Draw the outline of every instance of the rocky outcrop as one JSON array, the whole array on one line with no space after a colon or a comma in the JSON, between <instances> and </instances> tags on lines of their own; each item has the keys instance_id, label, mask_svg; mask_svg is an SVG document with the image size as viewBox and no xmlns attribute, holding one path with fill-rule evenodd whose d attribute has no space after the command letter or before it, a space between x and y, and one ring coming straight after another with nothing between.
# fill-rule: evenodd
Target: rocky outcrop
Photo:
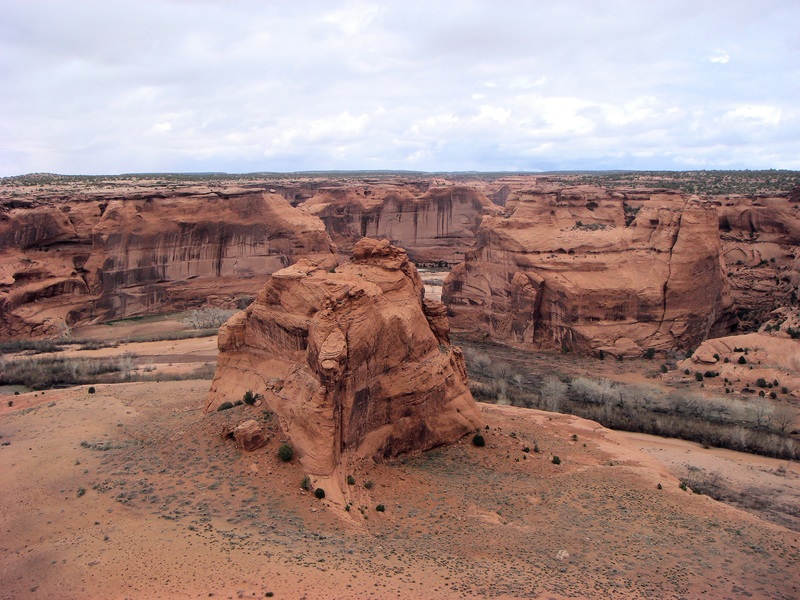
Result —
<instances>
[{"instance_id":1,"label":"rocky outcrop","mask_svg":"<svg viewBox=\"0 0 800 600\"><path fill-rule=\"evenodd\" d=\"M296 210L280 195L244 190L228 190L225 194L211 193L157 199L128 199L109 202L101 220L92 231L93 251L85 266L90 287L100 293L96 308L106 316L140 314L163 306L185 307L211 294L231 296L237 293L255 293L267 275L287 266L301 256L325 261L331 266L334 262L334 250L321 222Z\"/></svg>"},{"instance_id":2,"label":"rocky outcrop","mask_svg":"<svg viewBox=\"0 0 800 600\"><path fill-rule=\"evenodd\" d=\"M37 202L0 211L0 337L60 335L76 324L199 306L206 304L233 305L237 296L254 295L268 275L304 256L333 265L336 251L320 220L294 209L282 196L258 190L240 189L212 190L188 187L171 191L143 191L75 198L70 202L50 204Z\"/></svg>"},{"instance_id":3,"label":"rocky outcrop","mask_svg":"<svg viewBox=\"0 0 800 600\"><path fill-rule=\"evenodd\" d=\"M745 329L756 330L768 317L769 313L796 300L798 296L798 260L800 256L800 205L785 197L725 197L718 202L719 224L726 269L731 286L733 296Z\"/></svg>"},{"instance_id":4,"label":"rocky outcrop","mask_svg":"<svg viewBox=\"0 0 800 600\"><path fill-rule=\"evenodd\" d=\"M378 185L361 187L353 186L324 189L302 204L303 208L323 221L334 242L344 250L348 250L362 237L383 238L406 249L411 259L417 264L448 263L454 264L463 260L464 252L474 244L475 235L483 215L497 213L500 208L482 193L473 188L462 186L421 187L412 185Z\"/></svg>"},{"instance_id":5,"label":"rocky outcrop","mask_svg":"<svg viewBox=\"0 0 800 600\"><path fill-rule=\"evenodd\" d=\"M715 207L672 193L626 193L587 187L525 191L508 197L508 217L486 217L479 230L477 246L446 280L443 295L455 327L488 332L497 339L533 346L620 355L638 355L648 348L662 349L694 347L708 337L728 333L736 324L733 302L722 265Z\"/></svg>"},{"instance_id":6,"label":"rocky outcrop","mask_svg":"<svg viewBox=\"0 0 800 600\"><path fill-rule=\"evenodd\" d=\"M306 471L320 481L333 482L332 489L345 489L343 464L362 457L381 459L453 442L480 425L479 415L467 385L464 361L459 348L451 346L444 307L438 302L424 301L422 281L403 250L383 241L366 238L355 244L351 262L330 271L306 260L274 273L250 306L230 319L220 330L218 366L204 410L214 411L221 403L241 398L248 389L260 396L269 408L277 414Z\"/></svg>"}]
</instances>

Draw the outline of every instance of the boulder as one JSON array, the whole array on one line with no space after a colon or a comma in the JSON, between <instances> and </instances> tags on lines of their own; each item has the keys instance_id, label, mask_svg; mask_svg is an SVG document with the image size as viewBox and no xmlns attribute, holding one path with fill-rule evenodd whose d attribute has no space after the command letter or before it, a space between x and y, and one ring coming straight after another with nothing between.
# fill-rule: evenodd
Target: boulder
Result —
<instances>
[{"instance_id":1,"label":"boulder","mask_svg":"<svg viewBox=\"0 0 800 600\"><path fill-rule=\"evenodd\" d=\"M234 439L238 447L243 450L249 452L255 451L266 444L268 437L265 431L258 421L251 419L238 423L235 427L225 426L222 433L223 439Z\"/></svg>"}]
</instances>

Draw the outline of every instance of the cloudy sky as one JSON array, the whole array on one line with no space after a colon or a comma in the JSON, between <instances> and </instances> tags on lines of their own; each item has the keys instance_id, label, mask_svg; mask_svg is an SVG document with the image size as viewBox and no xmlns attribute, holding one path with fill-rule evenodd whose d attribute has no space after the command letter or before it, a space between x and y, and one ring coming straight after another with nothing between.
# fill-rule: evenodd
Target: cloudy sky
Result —
<instances>
[{"instance_id":1,"label":"cloudy sky","mask_svg":"<svg viewBox=\"0 0 800 600\"><path fill-rule=\"evenodd\" d=\"M334 2L219 0L0 0L0 176L37 172L104 174L135 172L216 171L238 172L337 169L480 170L800 168L800 0L427 0Z\"/></svg>"}]
</instances>

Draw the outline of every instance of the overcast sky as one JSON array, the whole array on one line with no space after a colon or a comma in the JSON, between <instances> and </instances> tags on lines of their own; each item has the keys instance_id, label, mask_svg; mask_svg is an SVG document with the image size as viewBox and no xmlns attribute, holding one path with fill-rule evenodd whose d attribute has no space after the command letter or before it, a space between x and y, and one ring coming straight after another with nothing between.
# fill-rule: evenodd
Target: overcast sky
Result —
<instances>
[{"instance_id":1,"label":"overcast sky","mask_svg":"<svg viewBox=\"0 0 800 600\"><path fill-rule=\"evenodd\" d=\"M0 0L0 176L46 171L69 174L208 171L244 172L337 169L480 170L800 168L800 0L593 0L338 2L203 0Z\"/></svg>"}]
</instances>

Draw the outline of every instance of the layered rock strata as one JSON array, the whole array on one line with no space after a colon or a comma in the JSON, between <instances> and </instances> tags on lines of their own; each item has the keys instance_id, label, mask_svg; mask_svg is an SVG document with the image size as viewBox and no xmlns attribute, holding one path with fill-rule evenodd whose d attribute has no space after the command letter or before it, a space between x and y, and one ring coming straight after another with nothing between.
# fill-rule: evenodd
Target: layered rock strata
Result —
<instances>
[{"instance_id":1,"label":"layered rock strata","mask_svg":"<svg viewBox=\"0 0 800 600\"><path fill-rule=\"evenodd\" d=\"M224 402L240 399L248 389L261 396L266 405L277 414L307 473L342 490L345 471L339 467L351 459L371 457L378 459L427 449L456 440L480 426L478 412L467 385L465 366L461 349L450 345L447 315L441 303L424 299L422 281L403 250L383 241L366 238L355 245L351 262L331 271L304 259L273 274L250 306L230 319L220 330L218 366L204 410L211 411Z\"/></svg>"},{"instance_id":2,"label":"layered rock strata","mask_svg":"<svg viewBox=\"0 0 800 600\"><path fill-rule=\"evenodd\" d=\"M722 262L715 207L672 193L625 193L589 187L520 191L507 199L507 216L485 218L479 230L477 245L445 281L443 296L455 327L487 332L498 339L538 347L637 356L647 349L692 348L708 337L726 334L737 325L733 303Z\"/></svg>"},{"instance_id":3,"label":"layered rock strata","mask_svg":"<svg viewBox=\"0 0 800 600\"><path fill-rule=\"evenodd\" d=\"M450 263L454 264L463 260L464 252L474 244L476 233L483 215L496 213L500 210L489 198L474 188L463 186L374 185L361 187L354 186L322 189L314 196L303 203L303 208L323 221L334 242L344 250L348 250L362 237L383 238L406 249L411 259L418 264Z\"/></svg>"},{"instance_id":4,"label":"layered rock strata","mask_svg":"<svg viewBox=\"0 0 800 600\"><path fill-rule=\"evenodd\" d=\"M0 214L0 337L32 335L56 335L77 324L204 305L232 303L238 295L255 295L267 275L287 266L301 256L335 263L335 249L320 220L294 209L281 195L243 189L231 189L213 192L202 188L185 188L179 191L156 193L141 192L119 196L83 198L67 204L6 207Z\"/></svg>"}]
</instances>

